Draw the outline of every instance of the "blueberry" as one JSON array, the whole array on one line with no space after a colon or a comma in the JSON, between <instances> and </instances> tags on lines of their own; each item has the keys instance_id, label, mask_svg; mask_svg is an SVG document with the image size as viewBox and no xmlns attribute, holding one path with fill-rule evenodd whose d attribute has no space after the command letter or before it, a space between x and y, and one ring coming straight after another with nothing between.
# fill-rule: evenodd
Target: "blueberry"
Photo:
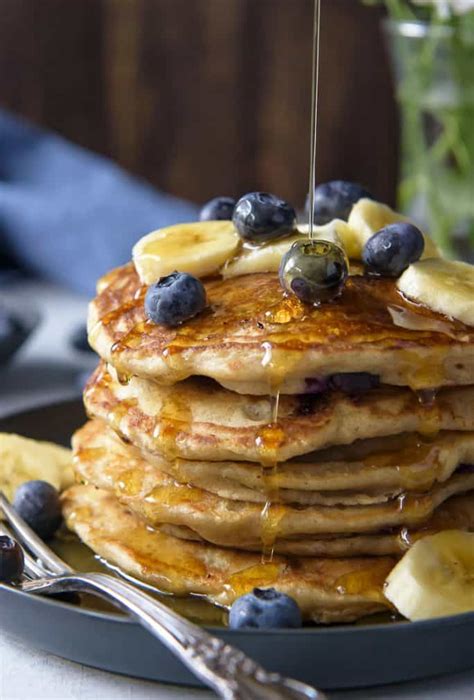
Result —
<instances>
[{"instance_id":1,"label":"blueberry","mask_svg":"<svg viewBox=\"0 0 474 700\"><path fill-rule=\"evenodd\" d=\"M224 220L231 220L233 215L234 209L237 201L231 197L222 196L211 199L201 209L199 217L201 221Z\"/></svg>"},{"instance_id":2,"label":"blueberry","mask_svg":"<svg viewBox=\"0 0 474 700\"><path fill-rule=\"evenodd\" d=\"M314 377L310 377L305 379L305 385L304 394L321 394L327 391L329 387L328 377L322 376L318 376Z\"/></svg>"},{"instance_id":3,"label":"blueberry","mask_svg":"<svg viewBox=\"0 0 474 700\"><path fill-rule=\"evenodd\" d=\"M295 242L282 259L279 270L280 282L283 288L288 292L293 293L303 302L317 305L331 300L340 294L345 283L348 273L348 263L347 258L343 250L333 243L322 240L304 240Z\"/></svg>"},{"instance_id":4,"label":"blueberry","mask_svg":"<svg viewBox=\"0 0 474 700\"><path fill-rule=\"evenodd\" d=\"M384 276L397 277L412 263L420 259L424 249L424 240L423 235L417 227L408 223L400 222L385 227L376 233L366 242L362 254L362 259L365 267L368 272Z\"/></svg>"},{"instance_id":5,"label":"blueberry","mask_svg":"<svg viewBox=\"0 0 474 700\"><path fill-rule=\"evenodd\" d=\"M296 213L293 207L285 201L272 194L261 192L254 192L245 195L239 199L235 207L233 218L234 224L241 238L254 243L262 243L285 236L294 230L296 225Z\"/></svg>"},{"instance_id":6,"label":"blueberry","mask_svg":"<svg viewBox=\"0 0 474 700\"><path fill-rule=\"evenodd\" d=\"M201 281L188 273L174 272L170 275L162 278L148 289L145 299L145 312L147 317L155 323L175 327L179 325L200 313L206 307L206 291Z\"/></svg>"},{"instance_id":7,"label":"blueberry","mask_svg":"<svg viewBox=\"0 0 474 700\"><path fill-rule=\"evenodd\" d=\"M359 184L338 180L327 182L316 187L314 193L314 222L318 225L323 225L336 218L344 220L347 220L354 204L362 198L368 198L373 199L372 194ZM310 204L308 195L306 202L306 213L309 214L309 208Z\"/></svg>"},{"instance_id":8,"label":"blueberry","mask_svg":"<svg viewBox=\"0 0 474 700\"><path fill-rule=\"evenodd\" d=\"M16 541L7 536L0 536L0 582L11 582L19 579L23 573L24 565L24 555L22 549Z\"/></svg>"},{"instance_id":9,"label":"blueberry","mask_svg":"<svg viewBox=\"0 0 474 700\"><path fill-rule=\"evenodd\" d=\"M249 628L269 629L280 628L294 628L301 627L302 623L301 611L294 599L272 588L266 589L254 588L252 592L246 594L235 600L231 608L229 616L229 625L232 629Z\"/></svg>"},{"instance_id":10,"label":"blueberry","mask_svg":"<svg viewBox=\"0 0 474 700\"><path fill-rule=\"evenodd\" d=\"M14 497L13 506L17 512L26 522L31 527L35 533L43 539L48 539L57 531L62 519L61 506L58 492L52 485L44 481L34 480L23 483L17 490Z\"/></svg>"},{"instance_id":11,"label":"blueberry","mask_svg":"<svg viewBox=\"0 0 474 700\"><path fill-rule=\"evenodd\" d=\"M359 394L380 387L380 380L379 376L365 372L353 372L351 373L338 373L334 374L329 377L329 388L334 390L343 392L349 394Z\"/></svg>"},{"instance_id":12,"label":"blueberry","mask_svg":"<svg viewBox=\"0 0 474 700\"><path fill-rule=\"evenodd\" d=\"M70 339L70 343L74 349L80 352L94 353L94 351L91 347L88 341L88 336L86 324L82 324L76 328L71 335Z\"/></svg>"}]
</instances>

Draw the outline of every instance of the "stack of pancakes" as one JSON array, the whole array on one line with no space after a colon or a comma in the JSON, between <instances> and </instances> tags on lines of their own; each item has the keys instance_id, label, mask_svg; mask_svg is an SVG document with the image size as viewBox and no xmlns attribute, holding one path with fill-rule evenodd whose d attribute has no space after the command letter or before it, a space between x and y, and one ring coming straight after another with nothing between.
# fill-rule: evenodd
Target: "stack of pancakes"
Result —
<instances>
[{"instance_id":1,"label":"stack of pancakes","mask_svg":"<svg viewBox=\"0 0 474 700\"><path fill-rule=\"evenodd\" d=\"M338 300L314 309L284 295L274 272L205 281L209 304L203 313L173 330L146 320L143 303L145 291L132 264L113 271L100 281L89 319L90 341L102 360L85 390L85 404L91 420L74 436L75 468L79 483L63 496L67 523L91 548L115 566L163 590L180 594L199 593L224 606L255 586L273 586L297 599L305 617L319 622L351 621L389 606L382 593L385 578L403 552L420 536L449 528L474 529L474 437L474 331L467 326L409 302L398 293L393 280L352 275ZM410 318L410 329L396 323L399 317Z\"/></svg>"}]
</instances>

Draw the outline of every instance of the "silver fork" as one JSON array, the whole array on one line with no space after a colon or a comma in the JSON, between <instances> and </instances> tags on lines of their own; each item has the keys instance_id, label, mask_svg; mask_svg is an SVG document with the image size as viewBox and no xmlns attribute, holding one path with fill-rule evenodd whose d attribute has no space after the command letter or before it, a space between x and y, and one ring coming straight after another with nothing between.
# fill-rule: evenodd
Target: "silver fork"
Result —
<instances>
[{"instance_id":1,"label":"silver fork","mask_svg":"<svg viewBox=\"0 0 474 700\"><path fill-rule=\"evenodd\" d=\"M0 535L13 536L23 548L25 557L25 578L19 585L24 592L36 594L53 594L69 592L87 593L99 596L126 612L156 637L185 664L193 674L225 700L326 700L323 693L305 684L268 671L242 652L188 621L158 601L124 580L104 573L77 573L56 555L31 529L12 507L0 491L0 514L4 515L9 527L0 523Z\"/></svg>"}]
</instances>

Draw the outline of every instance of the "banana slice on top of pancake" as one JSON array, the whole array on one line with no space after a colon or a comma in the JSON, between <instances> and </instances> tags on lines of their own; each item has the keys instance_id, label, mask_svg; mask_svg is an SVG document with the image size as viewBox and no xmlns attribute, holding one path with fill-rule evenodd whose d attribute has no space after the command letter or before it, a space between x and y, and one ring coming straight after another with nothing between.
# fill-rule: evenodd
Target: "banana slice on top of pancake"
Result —
<instances>
[{"instance_id":1,"label":"banana slice on top of pancake","mask_svg":"<svg viewBox=\"0 0 474 700\"><path fill-rule=\"evenodd\" d=\"M154 231L140 239L133 248L133 262L142 283L152 284L162 277L170 274L176 270L200 277L210 276L218 272L227 261L233 258L239 247L241 239L231 221L208 221L174 225Z\"/></svg>"},{"instance_id":2,"label":"banana slice on top of pancake","mask_svg":"<svg viewBox=\"0 0 474 700\"><path fill-rule=\"evenodd\" d=\"M231 221L206 221L171 226L150 233L137 242L133 250L133 262L143 284L151 284L176 270L189 273L201 278L219 273L225 278L229 278L256 273L278 272L282 257L295 242L308 237L308 225L301 225L289 236L261 245L254 245L243 243ZM326 225L315 227L314 234L315 238L333 242L348 251L356 249L356 240L345 221L335 220Z\"/></svg>"},{"instance_id":3,"label":"banana slice on top of pancake","mask_svg":"<svg viewBox=\"0 0 474 700\"><path fill-rule=\"evenodd\" d=\"M467 263L451 261L439 258L433 258L419 261L411 265L402 273L397 283L398 289L409 299L424 305L437 312L458 320L470 326L474 326L474 266Z\"/></svg>"},{"instance_id":4,"label":"banana slice on top of pancake","mask_svg":"<svg viewBox=\"0 0 474 700\"><path fill-rule=\"evenodd\" d=\"M177 270L202 278L214 275L221 275L226 279L261 273L278 273L282 257L295 242L308 237L308 225L299 225L289 236L260 245L253 245L242 241L232 221L204 221L176 225L157 230L142 238L133 248L133 261L141 282L148 285ZM425 243L422 259L408 267L397 282L398 289L409 299L444 315L470 325L474 325L474 266L465 263L448 261L442 258L436 246L428 236L423 234ZM409 220L385 205L370 199L361 199L353 206L348 222L336 219L323 226L314 226L314 238L329 241L341 247L352 260L360 260L364 246L375 233L388 225Z\"/></svg>"},{"instance_id":5,"label":"banana slice on top of pancake","mask_svg":"<svg viewBox=\"0 0 474 700\"><path fill-rule=\"evenodd\" d=\"M307 240L309 233L309 224L300 224L293 235L259 246L244 245L242 249L236 257L225 265L222 271L223 278L230 278L250 274L272 272L278 272L282 258L292 245L298 240ZM315 226L313 234L315 239L328 241L336 244L342 248L346 249L345 241L351 238L347 223L336 219L323 226Z\"/></svg>"},{"instance_id":6,"label":"banana slice on top of pancake","mask_svg":"<svg viewBox=\"0 0 474 700\"><path fill-rule=\"evenodd\" d=\"M388 225L401 222L410 222L410 219L396 212L386 205L373 200L364 198L358 201L352 208L348 221L348 226L353 235L353 245L349 257L361 260L362 250L367 241L377 232ZM422 258L427 258L440 257L440 253L437 247L431 238L423 232L425 244Z\"/></svg>"},{"instance_id":7,"label":"banana slice on top of pancake","mask_svg":"<svg viewBox=\"0 0 474 700\"><path fill-rule=\"evenodd\" d=\"M385 588L385 596L398 610L405 617L411 620L419 620L457 614L474 610L474 534L458 530L446 530L431 536L426 537L416 542L389 574Z\"/></svg>"}]
</instances>

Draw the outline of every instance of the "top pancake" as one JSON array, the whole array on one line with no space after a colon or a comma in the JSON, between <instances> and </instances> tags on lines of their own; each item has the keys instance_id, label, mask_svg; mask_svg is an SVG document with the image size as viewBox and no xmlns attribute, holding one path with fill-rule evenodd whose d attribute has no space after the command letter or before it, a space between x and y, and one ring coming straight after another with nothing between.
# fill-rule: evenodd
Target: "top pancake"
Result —
<instances>
[{"instance_id":1,"label":"top pancake","mask_svg":"<svg viewBox=\"0 0 474 700\"><path fill-rule=\"evenodd\" d=\"M207 309L195 318L174 329L146 321L143 302L146 288L142 286L132 264L110 272L98 285L99 293L89 308L89 339L93 348L122 374L142 376L168 385L193 375L205 375L238 392L250 394L269 394L269 387L288 393L304 393L310 379L340 372L368 372L378 375L383 383L407 386L417 389L472 383L474 372L474 331L465 325L407 301L396 288L393 280L355 276L349 279L342 294L336 301L314 308L304 305L295 297L286 297L275 274L254 274L228 280L211 280L206 283L209 304ZM394 324L389 308L399 310L426 330L409 330Z\"/></svg>"}]
</instances>

